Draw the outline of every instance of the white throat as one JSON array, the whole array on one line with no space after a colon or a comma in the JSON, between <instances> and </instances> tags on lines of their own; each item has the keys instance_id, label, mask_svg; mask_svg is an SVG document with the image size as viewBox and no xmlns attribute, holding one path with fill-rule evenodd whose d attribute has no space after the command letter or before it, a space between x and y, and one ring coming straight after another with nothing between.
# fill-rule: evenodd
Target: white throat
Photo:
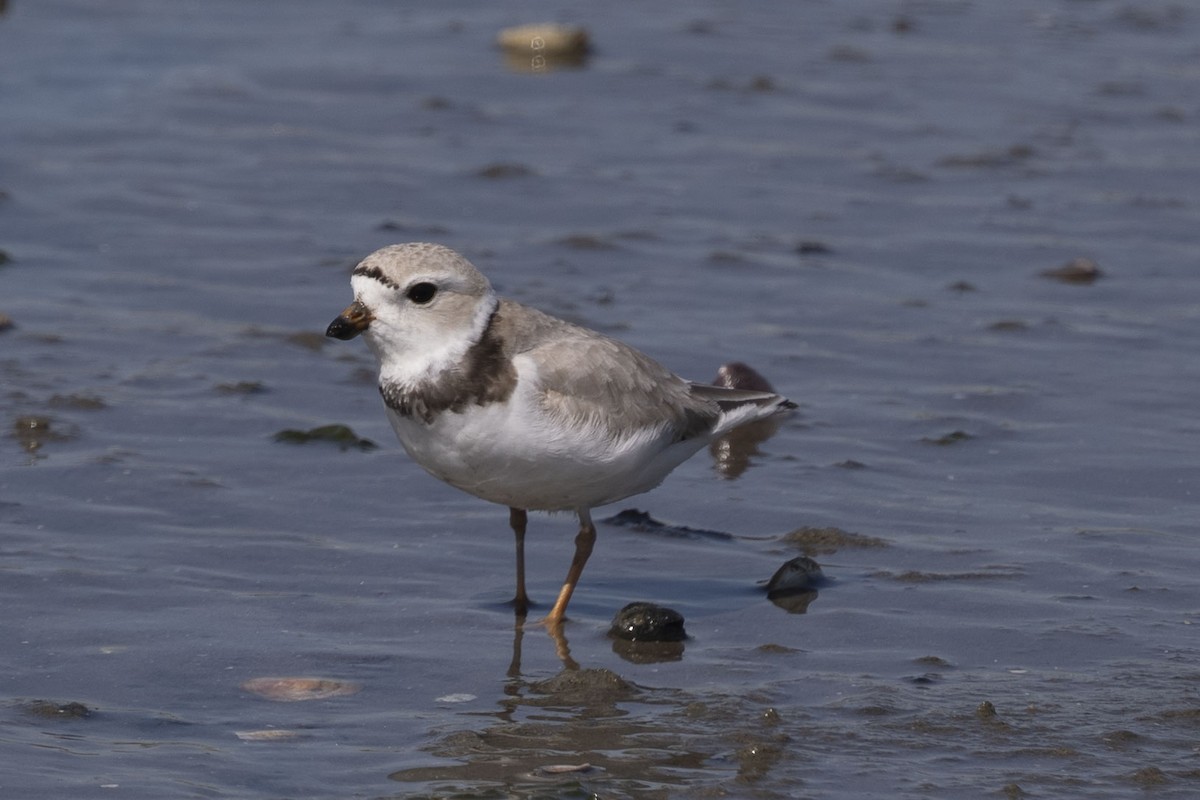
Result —
<instances>
[{"instance_id":1,"label":"white throat","mask_svg":"<svg viewBox=\"0 0 1200 800\"><path fill-rule=\"evenodd\" d=\"M451 330L427 331L425 336L401 342L394 342L372 335L369 328L364 337L380 364L380 384L397 384L408 389L435 380L446 371L455 369L463 360L468 350L480 340L498 306L498 298L493 294L482 297L468 325Z\"/></svg>"}]
</instances>

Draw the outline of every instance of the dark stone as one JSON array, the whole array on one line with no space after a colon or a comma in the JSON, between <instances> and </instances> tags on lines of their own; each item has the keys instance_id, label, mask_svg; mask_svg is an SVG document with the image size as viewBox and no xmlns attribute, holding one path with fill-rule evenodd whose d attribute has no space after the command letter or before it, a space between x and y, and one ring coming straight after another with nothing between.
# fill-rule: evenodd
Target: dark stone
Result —
<instances>
[{"instance_id":1,"label":"dark stone","mask_svg":"<svg viewBox=\"0 0 1200 800\"><path fill-rule=\"evenodd\" d=\"M609 632L611 636L625 640L643 642L673 642L682 641L688 638L684 626L684 617L672 609L646 602L635 602L627 605L618 612L614 619Z\"/></svg>"}]
</instances>

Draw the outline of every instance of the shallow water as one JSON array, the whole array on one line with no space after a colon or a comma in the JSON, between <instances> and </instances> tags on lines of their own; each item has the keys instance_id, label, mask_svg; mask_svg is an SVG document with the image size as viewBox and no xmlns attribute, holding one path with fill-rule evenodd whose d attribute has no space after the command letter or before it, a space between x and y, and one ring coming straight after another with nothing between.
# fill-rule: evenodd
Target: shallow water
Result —
<instances>
[{"instance_id":1,"label":"shallow water","mask_svg":"<svg viewBox=\"0 0 1200 800\"><path fill-rule=\"evenodd\" d=\"M486 2L413 9L375 0L339 3L14 0L0 21L0 309L14 324L0 333L0 789L5 797L841 797L1194 796L1200 783L1197 512L1200 125L1196 88L1200 15L1187 5L1150 2L881 2L595 9L579 2L521 11ZM322 329L349 299L348 267L378 245L434 238L467 253L506 295L620 336L686 376L708 380L722 361L747 360L802 406L734 481L701 454L654 491L596 515L636 506L669 523L733 535L685 537L604 525L566 628L567 663L543 630L513 630L511 543L505 512L438 484L405 459L385 422L362 344L325 341ZM491 42L499 28L544 17L586 24L597 46L584 68L532 75L511 69ZM684 614L691 637L674 660L644 661L604 636L611 615L632 599L666 603ZM828 579L801 615L774 606L758 584L804 549L785 534L825 526L860 535L811 551ZM529 533L531 594L547 608L568 563L574 530L569 516L534 516ZM359 683L357 694L278 704L241 689L247 679L300 675ZM274 442L277 431L344 423L378 449ZM1093 284L1066 284L1040 274L1082 256L1104 270Z\"/></svg>"}]
</instances>

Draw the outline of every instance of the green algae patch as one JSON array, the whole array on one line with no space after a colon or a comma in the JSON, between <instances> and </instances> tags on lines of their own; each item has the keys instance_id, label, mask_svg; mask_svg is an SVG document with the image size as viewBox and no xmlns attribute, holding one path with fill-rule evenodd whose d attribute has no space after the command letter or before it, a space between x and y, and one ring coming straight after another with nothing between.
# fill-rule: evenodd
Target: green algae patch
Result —
<instances>
[{"instance_id":1,"label":"green algae patch","mask_svg":"<svg viewBox=\"0 0 1200 800\"><path fill-rule=\"evenodd\" d=\"M337 445L341 450L356 449L363 451L375 450L378 446L371 440L360 437L348 426L340 424L331 424L306 430L292 429L281 430L274 435L274 441L292 444L329 443Z\"/></svg>"}]
</instances>

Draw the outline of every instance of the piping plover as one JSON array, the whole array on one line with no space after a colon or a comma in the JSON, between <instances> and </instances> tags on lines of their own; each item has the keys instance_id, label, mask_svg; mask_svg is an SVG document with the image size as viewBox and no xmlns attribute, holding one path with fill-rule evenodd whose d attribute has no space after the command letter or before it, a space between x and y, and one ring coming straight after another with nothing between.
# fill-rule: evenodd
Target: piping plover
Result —
<instances>
[{"instance_id":1,"label":"piping plover","mask_svg":"<svg viewBox=\"0 0 1200 800\"><path fill-rule=\"evenodd\" d=\"M732 428L795 408L795 404L772 392L734 389L687 382L637 350L608 337L497 296L486 278L464 256L438 244L411 243L389 246L372 253L354 268L351 283L355 299L328 327L326 335L346 341L362 334L380 364L379 387L389 420L408 455L432 475L479 498L508 506L517 554L516 610L523 616L530 604L525 590L524 547L527 510L574 510L580 521L574 556L562 589L545 622L558 626L596 540L590 509L653 489L678 465Z\"/></svg>"}]
</instances>

